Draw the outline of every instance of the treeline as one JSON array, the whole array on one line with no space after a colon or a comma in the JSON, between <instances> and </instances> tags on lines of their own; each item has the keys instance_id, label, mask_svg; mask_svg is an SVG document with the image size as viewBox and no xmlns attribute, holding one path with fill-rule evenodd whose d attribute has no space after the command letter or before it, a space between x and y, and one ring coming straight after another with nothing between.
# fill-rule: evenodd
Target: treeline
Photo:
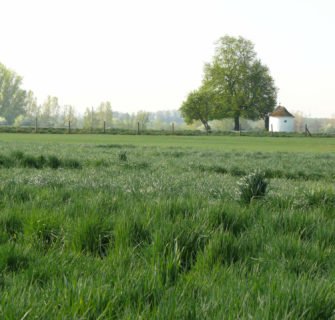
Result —
<instances>
[{"instance_id":1,"label":"treeline","mask_svg":"<svg viewBox=\"0 0 335 320\"><path fill-rule=\"evenodd\" d=\"M66 127L70 124L72 128L111 128L132 129L137 128L139 124L142 129L158 129L158 130L171 128L172 123L177 128L185 129L185 124L181 116L179 111L166 111L150 112L140 111L136 113L126 113L113 111L111 101L105 101L94 107L87 107L84 113L79 113L73 105L61 105L58 98L54 96L49 96L41 103L38 102L36 97L32 91L27 91L21 88L22 84L22 78L13 71L9 69L0 63L0 125L23 127L59 128Z\"/></svg>"},{"instance_id":2,"label":"treeline","mask_svg":"<svg viewBox=\"0 0 335 320\"><path fill-rule=\"evenodd\" d=\"M234 114L222 101L215 100L220 96L213 94L214 87L213 80L209 81L209 76L204 79L204 87L190 94L180 110L172 110L152 112L140 111L133 113L114 111L110 101L101 102L98 106L86 108L85 112L81 113L72 105L61 105L57 97L49 96L40 104L33 92L22 89L22 78L14 72L0 63L0 126L32 127L47 128L65 128L70 124L72 128L97 129L111 128L135 130L139 127L144 130L189 130L210 129L216 131L229 131L238 128L244 131L263 131L265 114L273 107L273 98L271 104L266 104L269 109L258 110L258 116L255 110L245 104L239 107L235 104L236 109ZM304 132L306 123L310 132L321 133L335 133L335 119L308 118L298 111L295 115L295 131ZM218 74L222 75L221 67L217 66Z\"/></svg>"}]
</instances>

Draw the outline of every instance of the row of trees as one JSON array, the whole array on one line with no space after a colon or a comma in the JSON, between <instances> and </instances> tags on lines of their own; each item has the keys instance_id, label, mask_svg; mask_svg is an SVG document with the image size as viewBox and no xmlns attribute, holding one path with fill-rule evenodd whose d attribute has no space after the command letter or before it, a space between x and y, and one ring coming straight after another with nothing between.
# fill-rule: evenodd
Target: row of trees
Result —
<instances>
[{"instance_id":1,"label":"row of trees","mask_svg":"<svg viewBox=\"0 0 335 320\"><path fill-rule=\"evenodd\" d=\"M109 128L113 126L118 128L131 129L135 129L139 124L142 129L148 128L155 129L166 129L171 128L171 122L180 127L184 124L179 111L160 111L152 113L141 111L134 113L113 112L111 103L107 101L101 103L96 107L86 108L85 113L80 115L72 105L61 105L57 97L52 96L48 96L43 103L38 103L37 99L32 91L26 91L21 88L22 84L22 78L13 71L7 68L0 62L0 124L19 126L36 126L36 122L39 127L60 127L67 126L70 121L72 127L97 128Z\"/></svg>"},{"instance_id":2,"label":"row of trees","mask_svg":"<svg viewBox=\"0 0 335 320\"><path fill-rule=\"evenodd\" d=\"M277 91L267 66L263 65L257 57L253 43L241 37L237 38L226 36L219 39L212 62L205 65L204 71L204 75L201 87L189 94L187 98L183 103L180 110L186 122L190 124L197 120L201 121L207 131L211 129L209 121L218 119L229 118L234 118L234 130L239 130L240 126L240 118L242 117L254 120L267 118L267 114L273 110L276 104Z\"/></svg>"},{"instance_id":3,"label":"row of trees","mask_svg":"<svg viewBox=\"0 0 335 320\"><path fill-rule=\"evenodd\" d=\"M36 118L43 126L52 127L62 126L70 122L75 126L80 119L73 105L65 105L61 106L57 97L50 96L40 105L32 91L26 91L21 88L22 84L22 78L13 71L9 69L4 65L0 63L0 121L7 124L20 126L23 125L35 125ZM100 126L104 122L111 126L112 116L112 111L111 102L103 102L96 108L87 109L82 120L85 126L89 127L94 126Z\"/></svg>"},{"instance_id":4,"label":"row of trees","mask_svg":"<svg viewBox=\"0 0 335 320\"><path fill-rule=\"evenodd\" d=\"M25 125L35 125L36 119L42 125L46 127L57 127L65 125L70 121L74 127L81 121L85 127L100 126L105 122L107 125L111 125L112 119L112 108L110 102L103 102L96 108L91 108L86 110L85 114L81 120L73 105L65 105L61 106L57 97L50 96L40 105L32 91L26 91L21 88L22 82L22 78L13 71L9 69L4 65L0 63L0 122L5 124L18 126Z\"/></svg>"}]
</instances>

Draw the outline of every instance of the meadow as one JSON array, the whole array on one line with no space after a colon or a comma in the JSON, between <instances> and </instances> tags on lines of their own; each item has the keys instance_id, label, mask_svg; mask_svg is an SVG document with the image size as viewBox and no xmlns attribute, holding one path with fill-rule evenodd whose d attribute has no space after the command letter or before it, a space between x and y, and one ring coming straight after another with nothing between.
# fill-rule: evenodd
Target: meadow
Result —
<instances>
[{"instance_id":1,"label":"meadow","mask_svg":"<svg viewBox=\"0 0 335 320\"><path fill-rule=\"evenodd\" d=\"M22 134L2 134L0 138L0 319L335 319L335 138L219 136L215 137L78 135ZM257 168L267 183L267 194L247 201L241 200L241 182Z\"/></svg>"}]
</instances>

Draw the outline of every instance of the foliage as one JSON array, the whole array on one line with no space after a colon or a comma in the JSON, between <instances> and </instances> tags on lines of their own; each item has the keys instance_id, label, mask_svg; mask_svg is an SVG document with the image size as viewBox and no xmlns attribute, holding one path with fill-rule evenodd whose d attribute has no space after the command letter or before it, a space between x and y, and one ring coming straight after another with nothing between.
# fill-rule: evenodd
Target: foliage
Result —
<instances>
[{"instance_id":1,"label":"foliage","mask_svg":"<svg viewBox=\"0 0 335 320\"><path fill-rule=\"evenodd\" d=\"M63 122L66 127L70 122L70 126L72 127L74 127L77 125L78 119L77 119L75 107L71 105L65 105L63 108Z\"/></svg>"},{"instance_id":2,"label":"foliage","mask_svg":"<svg viewBox=\"0 0 335 320\"><path fill-rule=\"evenodd\" d=\"M239 118L242 117L255 120L260 118L264 119L267 114L274 109L276 101L276 89L268 68L258 59L254 50L254 45L248 40L241 37L237 38L226 36L219 39L217 43L216 51L212 62L205 65L205 73L203 82L203 86L215 94L221 106L215 116L216 119L228 117L233 118L235 123L234 130L240 130Z\"/></svg>"},{"instance_id":3,"label":"foliage","mask_svg":"<svg viewBox=\"0 0 335 320\"><path fill-rule=\"evenodd\" d=\"M258 199L264 197L267 191L267 187L268 183L265 179L265 177L264 173L259 170L255 170L255 171L240 179L238 183L239 193L241 201L245 203L249 203L253 200Z\"/></svg>"},{"instance_id":4,"label":"foliage","mask_svg":"<svg viewBox=\"0 0 335 320\"><path fill-rule=\"evenodd\" d=\"M97 118L99 123L98 124L99 127L103 127L105 122L106 128L108 128L112 126L112 121L113 117L111 103L108 101L104 102L103 102L98 106L97 111Z\"/></svg>"},{"instance_id":5,"label":"foliage","mask_svg":"<svg viewBox=\"0 0 335 320\"><path fill-rule=\"evenodd\" d=\"M86 109L83 120L83 127L92 129L95 128L104 128L104 124L105 124L107 129L112 126L112 121L113 117L111 103L107 101L101 103L96 110L92 107L93 108L86 108Z\"/></svg>"},{"instance_id":6,"label":"foliage","mask_svg":"<svg viewBox=\"0 0 335 320\"><path fill-rule=\"evenodd\" d=\"M201 88L201 89L191 92L188 96L186 101L184 101L180 109L181 113L184 118L186 123L189 124L193 123L194 120L200 120L204 126L207 132L211 130L209 123L209 121L215 118L215 114L218 108L218 104L215 94L211 91L204 89L206 88Z\"/></svg>"},{"instance_id":7,"label":"foliage","mask_svg":"<svg viewBox=\"0 0 335 320\"><path fill-rule=\"evenodd\" d=\"M145 130L149 121L149 113L144 111L138 111L136 115L136 122L139 123L140 127L140 129Z\"/></svg>"},{"instance_id":8,"label":"foliage","mask_svg":"<svg viewBox=\"0 0 335 320\"><path fill-rule=\"evenodd\" d=\"M61 115L60 110L61 112L61 108L58 101L58 98L53 96L48 96L44 103L42 104L40 113L39 120L42 123L39 125L46 127L54 127L59 123Z\"/></svg>"},{"instance_id":9,"label":"foliage","mask_svg":"<svg viewBox=\"0 0 335 320\"><path fill-rule=\"evenodd\" d=\"M127 161L127 153L128 152L124 151L121 150L118 155L119 160L122 161Z\"/></svg>"},{"instance_id":10,"label":"foliage","mask_svg":"<svg viewBox=\"0 0 335 320\"><path fill-rule=\"evenodd\" d=\"M10 125L13 123L15 118L20 115L24 113L24 109L26 96L26 92L21 88L22 78L13 71L9 69L7 69L4 65L0 63L0 116L6 119Z\"/></svg>"}]
</instances>

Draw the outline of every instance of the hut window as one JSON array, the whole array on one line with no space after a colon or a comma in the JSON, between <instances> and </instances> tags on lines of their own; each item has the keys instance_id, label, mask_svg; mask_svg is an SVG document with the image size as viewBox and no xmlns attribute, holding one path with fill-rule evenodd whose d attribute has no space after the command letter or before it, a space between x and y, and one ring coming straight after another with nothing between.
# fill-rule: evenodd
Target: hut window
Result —
<instances>
[{"instance_id":1,"label":"hut window","mask_svg":"<svg viewBox=\"0 0 335 320\"><path fill-rule=\"evenodd\" d=\"M284 120L284 123L287 123L287 120Z\"/></svg>"}]
</instances>

